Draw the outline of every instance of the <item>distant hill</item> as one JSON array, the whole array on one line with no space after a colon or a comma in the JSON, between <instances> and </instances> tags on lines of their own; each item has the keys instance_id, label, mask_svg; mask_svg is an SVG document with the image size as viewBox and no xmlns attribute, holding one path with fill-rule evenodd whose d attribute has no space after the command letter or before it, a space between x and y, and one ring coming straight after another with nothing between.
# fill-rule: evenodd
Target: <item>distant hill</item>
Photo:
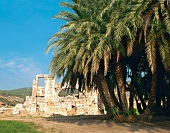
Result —
<instances>
[{"instance_id":1,"label":"distant hill","mask_svg":"<svg viewBox=\"0 0 170 133\"><path fill-rule=\"evenodd\" d=\"M31 96L32 88L19 88L21 89L7 90L0 90L0 101L1 105L7 105L14 106L18 103L23 103L25 101L25 97L27 96Z\"/></svg>"},{"instance_id":2,"label":"distant hill","mask_svg":"<svg viewBox=\"0 0 170 133\"><path fill-rule=\"evenodd\" d=\"M24 98L27 96L31 96L32 88L31 87L29 88L22 88L11 90L0 90L0 95L5 96L15 96L19 97Z\"/></svg>"}]
</instances>

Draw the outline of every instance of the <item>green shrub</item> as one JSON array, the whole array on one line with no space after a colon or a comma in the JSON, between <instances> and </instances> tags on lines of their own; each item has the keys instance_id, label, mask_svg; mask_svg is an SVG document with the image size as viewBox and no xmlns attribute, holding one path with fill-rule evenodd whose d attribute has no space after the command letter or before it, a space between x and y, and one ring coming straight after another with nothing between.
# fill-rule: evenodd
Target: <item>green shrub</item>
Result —
<instances>
[{"instance_id":1,"label":"green shrub","mask_svg":"<svg viewBox=\"0 0 170 133\"><path fill-rule=\"evenodd\" d=\"M139 115L139 114L138 110L133 108L134 109L130 109L126 111L126 116L130 116L131 115L135 116L135 117Z\"/></svg>"},{"instance_id":2,"label":"green shrub","mask_svg":"<svg viewBox=\"0 0 170 133\"><path fill-rule=\"evenodd\" d=\"M123 115L121 110L118 108L112 108L112 112L114 116Z\"/></svg>"},{"instance_id":3,"label":"green shrub","mask_svg":"<svg viewBox=\"0 0 170 133\"><path fill-rule=\"evenodd\" d=\"M114 120L117 122L125 122L125 121L129 123L130 123L134 122L136 118L139 114L138 110L136 109L130 109L125 111L127 112L123 112L118 108L112 108L112 113L114 116Z\"/></svg>"}]
</instances>

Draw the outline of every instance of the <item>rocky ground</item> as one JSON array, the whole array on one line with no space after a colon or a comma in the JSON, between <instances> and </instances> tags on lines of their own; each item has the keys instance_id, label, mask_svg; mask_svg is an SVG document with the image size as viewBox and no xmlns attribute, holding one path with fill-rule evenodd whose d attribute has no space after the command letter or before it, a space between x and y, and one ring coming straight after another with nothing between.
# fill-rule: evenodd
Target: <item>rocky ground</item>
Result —
<instances>
[{"instance_id":1,"label":"rocky ground","mask_svg":"<svg viewBox=\"0 0 170 133\"><path fill-rule=\"evenodd\" d=\"M17 120L25 122L33 122L39 126L43 128L40 129L42 130L46 133L170 133L170 120L169 116L168 118L163 117L155 118L154 121L145 123L140 122L136 123L116 123L112 120L106 120L105 116L67 116L69 117L63 116L58 116L46 118L34 116L27 115L26 113L22 113L19 115L14 115L13 116L11 112L5 112L1 114L0 115L0 119L3 120Z\"/></svg>"}]
</instances>

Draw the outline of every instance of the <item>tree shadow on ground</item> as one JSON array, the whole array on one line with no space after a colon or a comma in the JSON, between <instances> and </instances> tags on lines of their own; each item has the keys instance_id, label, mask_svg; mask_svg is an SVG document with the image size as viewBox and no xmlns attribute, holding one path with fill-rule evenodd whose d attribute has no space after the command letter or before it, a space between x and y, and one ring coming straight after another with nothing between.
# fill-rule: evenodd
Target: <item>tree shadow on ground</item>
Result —
<instances>
[{"instance_id":1,"label":"tree shadow on ground","mask_svg":"<svg viewBox=\"0 0 170 133\"><path fill-rule=\"evenodd\" d=\"M73 116L69 116L55 115L57 116L48 117L47 120L50 121L54 121L67 123L76 124L80 126L86 124L86 125L97 124L104 123L109 127L111 127L113 122L113 120L108 120L106 116L104 115L81 115Z\"/></svg>"},{"instance_id":2,"label":"tree shadow on ground","mask_svg":"<svg viewBox=\"0 0 170 133\"><path fill-rule=\"evenodd\" d=\"M152 122L144 122L126 123L117 123L112 119L106 119L108 118L104 115L81 115L77 116L55 116L47 118L46 117L47 121L51 121L55 122L66 123L75 124L79 126L88 125L90 129L90 125L98 125L97 129L98 128L103 129L99 126L103 126L103 128L104 128L111 129L107 131L110 132L108 131L113 132L118 130L118 132L126 131L129 132L152 132L168 132L170 133L170 117L158 117L154 118Z\"/></svg>"}]
</instances>

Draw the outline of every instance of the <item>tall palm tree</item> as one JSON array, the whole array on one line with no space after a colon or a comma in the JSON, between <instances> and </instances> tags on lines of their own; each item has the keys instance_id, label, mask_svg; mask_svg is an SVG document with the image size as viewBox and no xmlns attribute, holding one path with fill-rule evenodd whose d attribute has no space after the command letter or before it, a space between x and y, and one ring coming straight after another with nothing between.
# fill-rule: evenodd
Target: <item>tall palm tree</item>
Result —
<instances>
[{"instance_id":1,"label":"tall palm tree","mask_svg":"<svg viewBox=\"0 0 170 133\"><path fill-rule=\"evenodd\" d=\"M62 12L54 18L59 18L67 20L67 24L62 27L60 31L51 38L52 42L48 47L46 51L48 52L54 46L54 57L50 65L50 70L52 74L56 74L60 77L63 73L64 77L64 81L66 78L69 83L71 80L71 76L75 73L79 73L80 75L84 75L85 82L87 78L91 80L92 85L94 74L100 80L105 97L109 108L113 108L115 104L114 103L111 97L107 83L104 74L106 75L108 68L109 61L111 53L109 47L104 39L102 34L104 26L101 20L96 18L96 17L102 9L101 4L106 7L107 1L100 1L102 2L95 1L91 3L80 1L74 1L74 4L62 3L62 5L66 6L73 10L75 14L68 12ZM105 61L104 62L104 68L99 66L101 66L101 60ZM103 74L102 69L105 69ZM88 8L92 6L94 8ZM99 82L95 82L96 84Z\"/></svg>"},{"instance_id":2,"label":"tall palm tree","mask_svg":"<svg viewBox=\"0 0 170 133\"><path fill-rule=\"evenodd\" d=\"M144 8L141 15L143 18L143 30L142 28L144 35L143 33L144 38L147 58L150 69L152 73L151 85L150 96L148 107L149 110L153 109L154 105L155 107L156 99L156 93L158 84L157 72L158 74L158 62L160 62L160 60L163 64L165 69L169 69L170 64L169 60L170 54L170 50L169 43L166 37L170 32L169 28L170 18L169 8L166 7L168 7L170 3L167 1L163 1L159 0L161 1L143 1L147 3L146 8ZM146 112L151 112L147 110L146 110Z\"/></svg>"},{"instance_id":3,"label":"tall palm tree","mask_svg":"<svg viewBox=\"0 0 170 133\"><path fill-rule=\"evenodd\" d=\"M106 26L107 28L106 37L110 38L111 43L112 42L110 46L113 52L112 53L114 58L112 59L114 62L115 66L115 70L117 82L117 86L119 90L120 94L120 102L122 103L122 107L123 111L126 111L128 106L127 105L127 101L125 93L126 91L125 83L123 75L121 63L122 57L123 55L125 58L126 48L127 45L127 54L130 55L131 55L133 48L133 43L135 39L135 32L137 32L137 27L139 27L140 23L136 23L137 20L140 20L137 15L137 17L133 17L135 16L134 8L136 8L135 5L133 5L133 8L129 5L132 4L132 1L128 0L124 0L126 1L116 1L112 3L112 5L107 7L102 13L102 17L106 17ZM138 3L133 1L133 4L139 4L141 3Z\"/></svg>"},{"instance_id":4,"label":"tall palm tree","mask_svg":"<svg viewBox=\"0 0 170 133\"><path fill-rule=\"evenodd\" d=\"M108 25L115 24L113 28L112 29L108 29L108 34L106 35L113 33L114 35L114 39L119 43L122 41L127 44L127 55L131 54L135 43L134 43L137 38L141 44L142 35L143 35L144 43L143 48L144 46L149 66L152 73L151 87L149 104L148 106L149 111L155 105L156 96L157 84L157 67L159 60L163 63L165 69L169 69L170 64L169 60L170 54L169 42L166 36L170 33L169 31L170 21L170 7L169 9L170 4L169 1L165 1L159 0L157 1L151 0L150 1L146 0L136 1L130 0L125 1L122 6L123 7L122 12L121 14L118 14L118 19L116 19L114 15L114 18L110 24ZM122 39L125 38L125 41Z\"/></svg>"},{"instance_id":5,"label":"tall palm tree","mask_svg":"<svg viewBox=\"0 0 170 133\"><path fill-rule=\"evenodd\" d=\"M66 2L61 2L61 5L70 8L74 13L66 11L62 11L53 18L65 19L68 23L61 27L61 30L50 39L50 44L47 49L47 53L54 46L54 56L50 64L50 70L52 74L56 74L59 78L64 74L63 82L71 83L73 87L77 81L80 83L80 91L82 86L87 86L83 88L86 88L91 85L98 86L99 93L104 96L103 101L105 101L105 106L111 109L118 105L125 112L127 109L126 89L125 82L127 74L122 70L126 69L127 63L122 63L128 56L137 55L137 51L141 51L139 55L135 57L137 61L146 56L148 61L151 75L152 74L150 97L148 109L154 106L155 100L157 84L157 80L158 61L164 65L165 70L168 70L170 65L169 61L170 53L168 36L170 32L170 6L169 1L156 0L125 0L123 1L119 0L115 1L111 0L88 1L73 0L73 5ZM108 83L111 79L107 79L110 75L115 78L120 100L115 99L115 98ZM113 74L110 73L111 66ZM136 74L139 70L135 70ZM118 100L119 104L115 104Z\"/></svg>"},{"instance_id":6,"label":"tall palm tree","mask_svg":"<svg viewBox=\"0 0 170 133\"><path fill-rule=\"evenodd\" d=\"M112 18L108 20L112 20L107 23L107 31L106 36L113 36L113 43L112 47L116 50L115 59L116 57L115 64L115 68L118 83L118 87L122 93L121 98L126 96L123 96L125 92L125 88L122 77L121 71L121 56L125 53L121 52L127 47L126 52L128 56L131 56L133 50L135 45L139 45L143 37L144 43L143 47L145 48L149 66L152 73L152 80L151 87L149 104L149 108L153 106L155 100L157 83L157 76L156 69L158 56L160 56L165 68L168 69L169 67L169 56L170 52L169 47L169 43L166 36L169 32L169 21L170 23L169 10L170 8L168 8L170 4L169 1L164 1L160 0L156 1L152 0L141 0L137 1L131 0L126 0L124 1L115 1L111 7L108 6L106 10L101 15L106 16L110 11L111 9L112 13L108 15L112 16ZM137 38L140 41L137 44ZM112 7L115 7L113 12Z\"/></svg>"}]
</instances>

